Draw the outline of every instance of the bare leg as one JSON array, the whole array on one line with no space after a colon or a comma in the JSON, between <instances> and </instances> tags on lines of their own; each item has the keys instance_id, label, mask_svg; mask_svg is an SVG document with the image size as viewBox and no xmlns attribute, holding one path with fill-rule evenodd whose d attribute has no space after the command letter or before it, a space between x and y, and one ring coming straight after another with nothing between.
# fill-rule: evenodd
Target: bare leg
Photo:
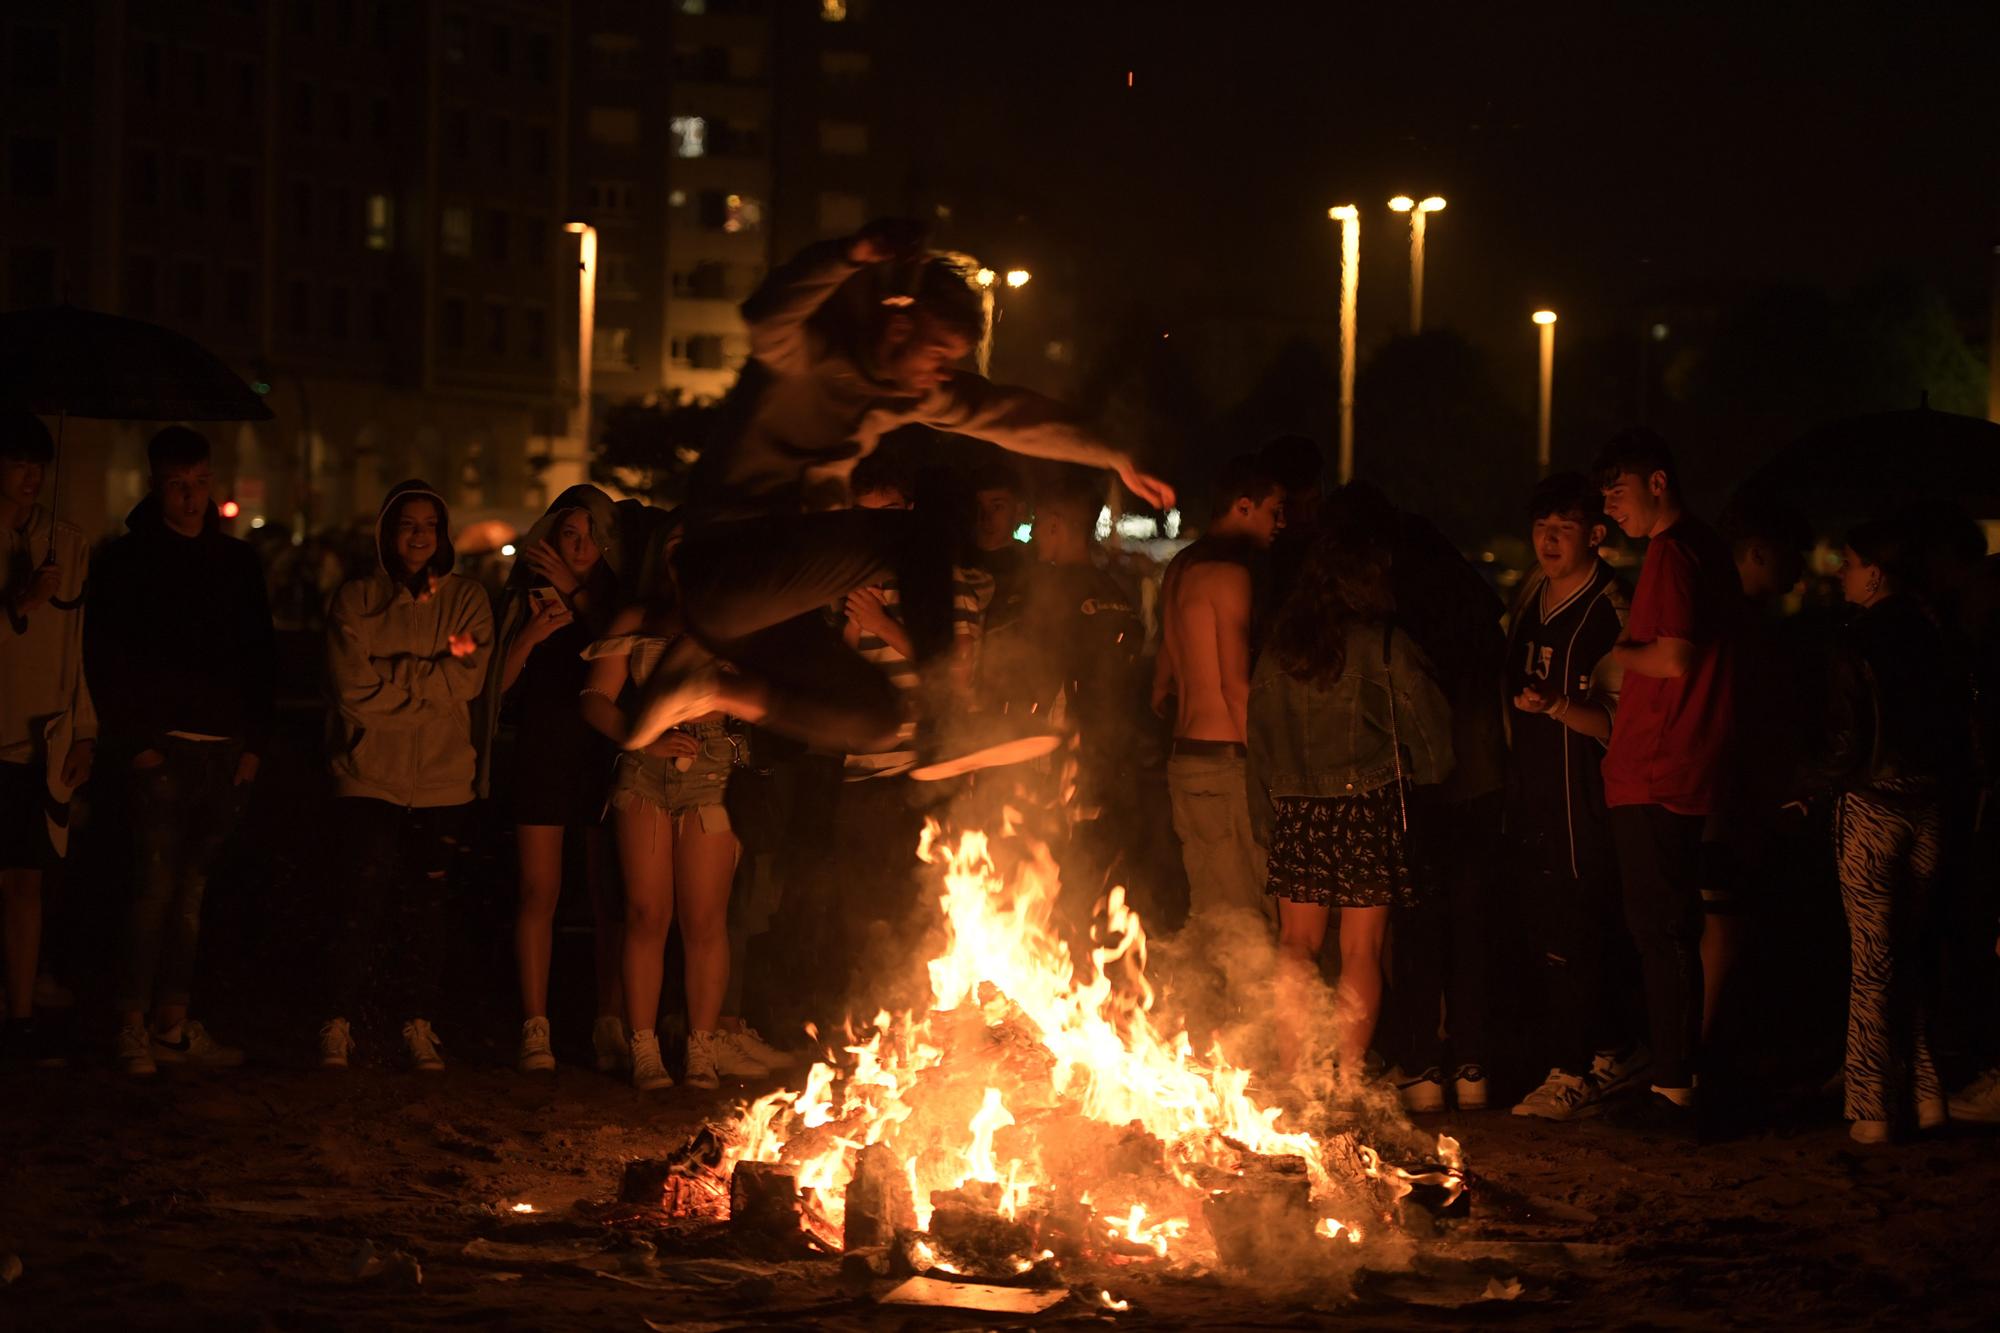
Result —
<instances>
[{"instance_id":1,"label":"bare leg","mask_svg":"<svg viewBox=\"0 0 2000 1333\"><path fill-rule=\"evenodd\" d=\"M622 969L628 1027L634 1031L652 1031L657 1023L664 962L664 947L673 916L674 842L672 820L664 810L644 802L616 811L616 832L626 888L622 958Z\"/></svg>"},{"instance_id":2,"label":"bare leg","mask_svg":"<svg viewBox=\"0 0 2000 1333\"><path fill-rule=\"evenodd\" d=\"M587 867L594 913L594 949L598 1016L624 1016L623 958L624 907L619 887L610 862L611 851L605 831L594 827L585 834Z\"/></svg>"},{"instance_id":3,"label":"bare leg","mask_svg":"<svg viewBox=\"0 0 2000 1333\"><path fill-rule=\"evenodd\" d=\"M1325 940L1331 910L1325 905L1303 903L1280 897L1277 901L1279 919L1277 1001L1281 1067L1288 1073L1296 1072L1309 1044L1310 1036L1303 1028L1303 1020L1315 1011L1312 995L1322 984L1316 960Z\"/></svg>"},{"instance_id":4,"label":"bare leg","mask_svg":"<svg viewBox=\"0 0 2000 1333\"><path fill-rule=\"evenodd\" d=\"M515 928L515 949L523 1018L546 1017L553 925L561 888L563 841L563 828L558 825L521 825L516 827L519 891Z\"/></svg>"},{"instance_id":5,"label":"bare leg","mask_svg":"<svg viewBox=\"0 0 2000 1333\"><path fill-rule=\"evenodd\" d=\"M38 870L13 869L0 872L0 919L4 919L7 1011L10 1018L23 1019L30 1017L42 926L42 875Z\"/></svg>"},{"instance_id":6,"label":"bare leg","mask_svg":"<svg viewBox=\"0 0 2000 1333\"><path fill-rule=\"evenodd\" d=\"M709 832L701 829L698 815L691 811L682 817L676 857L677 896L686 966L686 984L690 1032L708 1032L716 1029L729 975L728 903L739 845L732 831Z\"/></svg>"},{"instance_id":7,"label":"bare leg","mask_svg":"<svg viewBox=\"0 0 2000 1333\"><path fill-rule=\"evenodd\" d=\"M1390 914L1387 907L1342 907L1340 913L1341 974L1336 990L1336 1041L1343 1071L1359 1072L1380 1018L1382 994L1382 961Z\"/></svg>"}]
</instances>

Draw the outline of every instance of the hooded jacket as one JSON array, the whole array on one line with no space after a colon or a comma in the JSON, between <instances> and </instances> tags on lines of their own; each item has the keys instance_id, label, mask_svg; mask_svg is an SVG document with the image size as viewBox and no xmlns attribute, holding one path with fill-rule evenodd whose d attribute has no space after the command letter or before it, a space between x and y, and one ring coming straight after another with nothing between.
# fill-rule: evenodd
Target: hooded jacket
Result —
<instances>
[{"instance_id":1,"label":"hooded jacket","mask_svg":"<svg viewBox=\"0 0 2000 1333\"><path fill-rule=\"evenodd\" d=\"M128 532L101 551L91 571L83 636L85 666L105 742L131 754L158 746L166 733L176 731L240 739L248 753L265 754L274 709L275 642L262 566L251 546L221 532L219 514L211 503L199 536L185 537L166 526L157 497L149 495L126 517Z\"/></svg>"},{"instance_id":2,"label":"hooded jacket","mask_svg":"<svg viewBox=\"0 0 2000 1333\"><path fill-rule=\"evenodd\" d=\"M878 377L863 335L882 296L880 265L868 273L848 259L846 241L829 241L808 248L770 276L742 307L754 358L723 405L724 424L714 445L704 451L690 482L690 507L705 518L727 518L820 507L844 493L853 467L888 432L913 423L983 439L1016 453L1110 468L1123 456L1079 425L1064 406L1027 390L993 384L977 374L953 373L933 390L914 394Z\"/></svg>"},{"instance_id":3,"label":"hooded jacket","mask_svg":"<svg viewBox=\"0 0 2000 1333\"><path fill-rule=\"evenodd\" d=\"M494 745L503 700L502 679L508 652L532 614L529 591L547 583L525 559L517 559L502 594L497 636L487 662L485 685L475 710L478 744L477 794L482 798L490 796ZM601 629L624 599L619 577L624 561L617 506L605 493L593 485L578 484L561 493L518 543L523 551L542 541L552 542L558 525L570 511L580 509L588 514L591 536L603 557L603 566L610 575L606 588L613 595L592 604L589 620Z\"/></svg>"},{"instance_id":4,"label":"hooded jacket","mask_svg":"<svg viewBox=\"0 0 2000 1333\"><path fill-rule=\"evenodd\" d=\"M42 753L52 724L66 720L70 741L94 739L98 723L83 669L84 596L89 550L80 530L67 523L56 522L47 507L34 505L23 528L0 532L0 556L6 563L0 574L0 602L11 598L14 588L26 586L50 548L51 531L61 582L52 600L19 619L0 613L0 761L26 763ZM49 750L52 763L59 768L67 751L59 755Z\"/></svg>"},{"instance_id":5,"label":"hooded jacket","mask_svg":"<svg viewBox=\"0 0 2000 1333\"><path fill-rule=\"evenodd\" d=\"M328 679L334 696L329 741L332 771L339 796L371 798L411 809L457 805L473 800L476 771L470 704L481 694L493 645L493 616L484 588L452 571L456 559L448 536L449 512L443 498L421 481L405 481L385 496L376 524L377 572L345 583L334 595L328 614ZM403 579L392 578L394 534L387 529L388 515L405 496L422 496L436 503L440 518L437 549L429 565L435 588L420 600ZM469 656L453 657L448 640L456 634L470 635L477 646Z\"/></svg>"}]
</instances>

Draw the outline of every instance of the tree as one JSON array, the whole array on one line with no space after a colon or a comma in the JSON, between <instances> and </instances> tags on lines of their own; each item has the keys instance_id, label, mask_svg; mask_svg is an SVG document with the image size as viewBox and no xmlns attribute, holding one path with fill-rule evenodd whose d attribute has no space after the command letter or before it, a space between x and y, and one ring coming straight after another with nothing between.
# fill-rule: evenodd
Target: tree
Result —
<instances>
[{"instance_id":1,"label":"tree","mask_svg":"<svg viewBox=\"0 0 2000 1333\"><path fill-rule=\"evenodd\" d=\"M719 405L688 402L679 389L664 398L650 398L613 405L605 414L591 468L592 479L614 485L628 492L643 494L656 503L676 503L683 498L690 473L711 440L720 414Z\"/></svg>"}]
</instances>

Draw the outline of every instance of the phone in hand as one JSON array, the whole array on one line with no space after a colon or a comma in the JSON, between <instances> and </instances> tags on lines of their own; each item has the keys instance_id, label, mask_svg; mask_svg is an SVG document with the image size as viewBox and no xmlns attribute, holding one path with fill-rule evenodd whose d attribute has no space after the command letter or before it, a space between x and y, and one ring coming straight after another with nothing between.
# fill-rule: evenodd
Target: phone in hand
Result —
<instances>
[{"instance_id":1,"label":"phone in hand","mask_svg":"<svg viewBox=\"0 0 2000 1333\"><path fill-rule=\"evenodd\" d=\"M551 586L544 585L530 589L529 596L532 610L537 613L544 610L564 606L563 600L560 593Z\"/></svg>"}]
</instances>

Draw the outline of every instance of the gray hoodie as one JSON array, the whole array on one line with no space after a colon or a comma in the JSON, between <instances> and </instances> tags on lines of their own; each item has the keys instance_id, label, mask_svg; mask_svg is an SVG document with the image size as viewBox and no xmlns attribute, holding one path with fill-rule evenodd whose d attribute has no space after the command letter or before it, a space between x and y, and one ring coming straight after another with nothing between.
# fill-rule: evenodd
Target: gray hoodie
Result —
<instances>
[{"instance_id":1,"label":"gray hoodie","mask_svg":"<svg viewBox=\"0 0 2000 1333\"><path fill-rule=\"evenodd\" d=\"M411 809L465 804L473 800L476 763L469 706L482 692L493 641L493 617L487 596L480 584L451 572L455 557L448 537L449 515L443 498L421 481L406 481L387 493L377 519L378 572L344 584L335 594L328 613L329 682L335 696L328 750L338 795L378 799ZM385 527L396 502L413 494L432 499L440 513L439 542L428 572L437 577L435 591L419 600L405 580L390 576L393 535ZM477 647L468 657L453 657L447 642L453 634L470 634Z\"/></svg>"}]
</instances>

